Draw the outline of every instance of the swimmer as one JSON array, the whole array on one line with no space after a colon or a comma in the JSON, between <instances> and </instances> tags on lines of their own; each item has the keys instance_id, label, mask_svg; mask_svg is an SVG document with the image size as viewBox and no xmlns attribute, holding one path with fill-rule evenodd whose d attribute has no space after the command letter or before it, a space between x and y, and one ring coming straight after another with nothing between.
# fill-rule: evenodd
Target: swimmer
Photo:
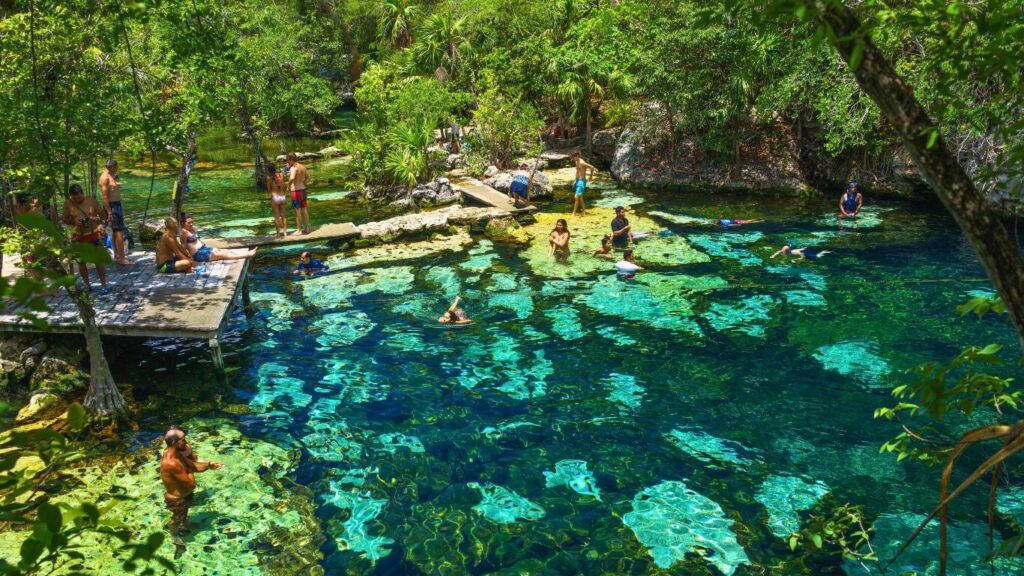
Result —
<instances>
[{"instance_id":1,"label":"swimmer","mask_svg":"<svg viewBox=\"0 0 1024 576\"><path fill-rule=\"evenodd\" d=\"M637 272L643 270L643 268L635 263L634 252L632 249L626 249L623 254L623 260L615 264L617 274L626 278L633 278Z\"/></svg>"},{"instance_id":2,"label":"swimmer","mask_svg":"<svg viewBox=\"0 0 1024 576\"><path fill-rule=\"evenodd\" d=\"M593 255L608 259L613 259L614 255L612 252L612 238L610 233L603 236L601 243L601 247L595 251Z\"/></svg>"},{"instance_id":3,"label":"swimmer","mask_svg":"<svg viewBox=\"0 0 1024 576\"><path fill-rule=\"evenodd\" d=\"M566 260L570 254L569 243L570 237L570 233L567 226L567 221L564 219L558 219L555 227L549 235L549 255L554 255L557 260Z\"/></svg>"},{"instance_id":4,"label":"swimmer","mask_svg":"<svg viewBox=\"0 0 1024 576\"><path fill-rule=\"evenodd\" d=\"M720 216L720 218L716 221L716 225L720 227L724 230L734 226L739 226L752 224L763 223L763 219L748 220L732 219L725 219L724 216Z\"/></svg>"},{"instance_id":5,"label":"swimmer","mask_svg":"<svg viewBox=\"0 0 1024 576\"><path fill-rule=\"evenodd\" d=\"M850 182L846 191L840 199L839 208L839 218L857 218L862 207L863 199L862 195L858 190L856 182Z\"/></svg>"},{"instance_id":6,"label":"swimmer","mask_svg":"<svg viewBox=\"0 0 1024 576\"><path fill-rule=\"evenodd\" d=\"M817 260L826 254L831 253L830 251L824 250L817 250L809 248L803 248L793 249L791 244L786 244L769 257L773 259L780 255L789 255L797 257L800 260Z\"/></svg>"},{"instance_id":7,"label":"swimmer","mask_svg":"<svg viewBox=\"0 0 1024 576\"><path fill-rule=\"evenodd\" d=\"M444 324L466 325L473 322L465 311L458 306L461 296L456 296L455 300L443 315L438 318L438 322Z\"/></svg>"},{"instance_id":8,"label":"swimmer","mask_svg":"<svg viewBox=\"0 0 1024 576\"><path fill-rule=\"evenodd\" d=\"M313 275L324 272L329 270L328 266L319 260L312 258L310 251L304 251L300 256L300 260L296 268L293 273L297 275Z\"/></svg>"}]
</instances>

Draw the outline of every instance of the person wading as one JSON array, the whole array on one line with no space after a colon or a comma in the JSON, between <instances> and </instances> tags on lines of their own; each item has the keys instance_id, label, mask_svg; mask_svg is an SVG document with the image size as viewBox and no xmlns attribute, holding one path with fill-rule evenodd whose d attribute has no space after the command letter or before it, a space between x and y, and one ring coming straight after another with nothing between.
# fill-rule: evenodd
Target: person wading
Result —
<instances>
[{"instance_id":1,"label":"person wading","mask_svg":"<svg viewBox=\"0 0 1024 576\"><path fill-rule=\"evenodd\" d=\"M186 439L186 431L173 424L164 435L166 447L161 460L160 474L165 490L165 503L173 516L167 525L172 534L173 542L180 547L184 545L179 532L188 530L188 513L194 501L194 493L196 486L195 473L200 473L212 469L216 470L223 467L222 462L200 461Z\"/></svg>"},{"instance_id":2,"label":"person wading","mask_svg":"<svg viewBox=\"0 0 1024 576\"><path fill-rule=\"evenodd\" d=\"M133 264L125 256L125 237L126 229L123 206L121 200L121 185L118 175L118 165L116 160L110 159L105 163L105 169L98 182L102 195L105 210L107 217L107 225L113 232L114 259L116 264L123 265Z\"/></svg>"},{"instance_id":3,"label":"person wading","mask_svg":"<svg viewBox=\"0 0 1024 576\"><path fill-rule=\"evenodd\" d=\"M309 215L307 203L308 197L307 190L310 180L308 173L305 167L297 161L297 155L294 151L287 155L287 163L290 169L289 176L289 189L291 193L292 205L296 213L296 229L301 229L303 234L310 234L310 229Z\"/></svg>"}]
</instances>

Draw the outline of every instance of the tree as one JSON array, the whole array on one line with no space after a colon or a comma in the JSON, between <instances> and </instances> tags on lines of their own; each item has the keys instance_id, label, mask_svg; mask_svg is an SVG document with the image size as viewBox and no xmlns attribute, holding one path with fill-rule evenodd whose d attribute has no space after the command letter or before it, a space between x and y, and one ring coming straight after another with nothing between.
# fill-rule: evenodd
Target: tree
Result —
<instances>
[{"instance_id":1,"label":"tree","mask_svg":"<svg viewBox=\"0 0 1024 576\"><path fill-rule=\"evenodd\" d=\"M392 48L400 49L409 47L412 43L412 31L415 21L421 10L420 6L412 0L385 0L380 3L378 10L378 37Z\"/></svg>"},{"instance_id":2,"label":"tree","mask_svg":"<svg viewBox=\"0 0 1024 576\"><path fill-rule=\"evenodd\" d=\"M473 48L471 40L466 31L467 25L465 17L457 17L450 12L433 13L426 18L421 26L419 35L412 48L417 62L422 68L430 71L439 82L456 81L466 64L466 59L472 54Z\"/></svg>"}]
</instances>

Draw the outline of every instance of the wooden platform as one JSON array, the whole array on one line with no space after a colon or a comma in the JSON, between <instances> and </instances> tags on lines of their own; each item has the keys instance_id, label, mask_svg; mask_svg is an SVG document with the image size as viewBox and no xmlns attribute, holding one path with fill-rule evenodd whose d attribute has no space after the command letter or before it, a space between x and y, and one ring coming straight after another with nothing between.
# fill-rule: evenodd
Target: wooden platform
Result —
<instances>
[{"instance_id":1,"label":"wooden platform","mask_svg":"<svg viewBox=\"0 0 1024 576\"><path fill-rule=\"evenodd\" d=\"M237 302L248 271L249 260L224 261L206 264L208 273L198 277L194 274L161 274L156 271L153 252L131 255L134 265L120 268L111 265L107 267L109 294L100 294L95 268L90 267L97 323L101 334L140 337L175 337L208 340L213 349L215 362L220 366L219 340L229 317ZM41 315L49 325L49 332L80 333L82 328L75 305L62 289L56 297L49 298L50 313ZM17 332L42 332L29 321L17 315L23 309L16 307L0 310L0 331ZM5 254L3 276L11 281L21 273L16 258Z\"/></svg>"},{"instance_id":2,"label":"wooden platform","mask_svg":"<svg viewBox=\"0 0 1024 576\"><path fill-rule=\"evenodd\" d=\"M359 228L351 222L328 224L313 230L308 234L292 234L282 237L272 235L266 235L238 238L225 239L221 238L203 238L203 242L210 247L226 249L237 248L249 248L267 246L274 246L303 243L354 239L360 236Z\"/></svg>"},{"instance_id":3,"label":"wooden platform","mask_svg":"<svg viewBox=\"0 0 1024 576\"><path fill-rule=\"evenodd\" d=\"M509 200L508 196L474 178L467 176L453 176L450 180L450 186L459 191L466 197L478 203L488 206L501 209L513 214L530 213L538 209L534 206L530 205L518 208Z\"/></svg>"}]
</instances>

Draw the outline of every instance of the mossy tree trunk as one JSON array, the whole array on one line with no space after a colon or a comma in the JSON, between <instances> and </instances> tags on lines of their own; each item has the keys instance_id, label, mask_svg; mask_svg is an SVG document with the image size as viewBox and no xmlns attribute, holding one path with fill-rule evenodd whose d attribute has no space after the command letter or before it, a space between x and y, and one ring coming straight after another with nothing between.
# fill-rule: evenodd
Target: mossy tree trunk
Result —
<instances>
[{"instance_id":1,"label":"mossy tree trunk","mask_svg":"<svg viewBox=\"0 0 1024 576\"><path fill-rule=\"evenodd\" d=\"M101 338L95 318L95 311L85 290L76 286L67 290L75 304L84 327L84 334L90 362L90 382L83 405L92 415L106 417L127 412L127 405L112 376L105 355Z\"/></svg>"},{"instance_id":2,"label":"mossy tree trunk","mask_svg":"<svg viewBox=\"0 0 1024 576\"><path fill-rule=\"evenodd\" d=\"M177 187L170 216L176 220L180 220L184 199L196 158L196 132L195 128L190 128L187 133L186 142L186 146L184 150L179 150L170 146L167 147L170 151L178 155L181 159L182 165L176 181Z\"/></svg>"},{"instance_id":3,"label":"mossy tree trunk","mask_svg":"<svg viewBox=\"0 0 1024 576\"><path fill-rule=\"evenodd\" d=\"M968 241L979 256L989 278L1005 304L1011 321L1024 349L1024 260L999 213L961 167L955 154L948 148L937 127L915 96L913 90L896 71L884 54L864 33L864 29L856 14L842 3L817 0L815 4L821 22L834 32L836 49L851 69L860 87L878 106L896 131L918 170L962 229Z\"/></svg>"}]
</instances>

